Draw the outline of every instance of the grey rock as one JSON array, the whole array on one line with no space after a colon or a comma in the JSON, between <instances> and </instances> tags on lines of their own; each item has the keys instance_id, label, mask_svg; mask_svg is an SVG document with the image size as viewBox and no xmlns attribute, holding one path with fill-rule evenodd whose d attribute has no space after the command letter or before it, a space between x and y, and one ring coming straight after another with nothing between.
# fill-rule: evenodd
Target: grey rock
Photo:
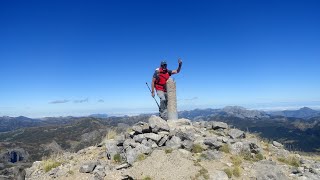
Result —
<instances>
[{"instance_id":1,"label":"grey rock","mask_svg":"<svg viewBox=\"0 0 320 180\"><path fill-rule=\"evenodd\" d=\"M185 141L182 141L181 145L183 146L181 147L187 150L191 151L193 146L193 141L188 140L184 140Z\"/></svg>"},{"instance_id":2,"label":"grey rock","mask_svg":"<svg viewBox=\"0 0 320 180\"><path fill-rule=\"evenodd\" d=\"M132 125L132 130L135 131L135 134L142 134L142 127L138 125L134 125L133 127Z\"/></svg>"},{"instance_id":3,"label":"grey rock","mask_svg":"<svg viewBox=\"0 0 320 180\"><path fill-rule=\"evenodd\" d=\"M236 129L230 129L228 133L229 136L234 139L243 138L245 138L245 133L243 131Z\"/></svg>"},{"instance_id":4,"label":"grey rock","mask_svg":"<svg viewBox=\"0 0 320 180\"><path fill-rule=\"evenodd\" d=\"M244 150L247 150L251 152L251 153L255 153L256 154L262 152L262 149L260 144L258 140L259 139L253 138L249 138L251 139L247 139L243 140L243 143L246 149ZM246 148L250 147L249 148L249 149Z\"/></svg>"},{"instance_id":5,"label":"grey rock","mask_svg":"<svg viewBox=\"0 0 320 180\"><path fill-rule=\"evenodd\" d=\"M135 161L138 155L136 150L134 149L128 149L126 152L126 159L128 164L132 165Z\"/></svg>"},{"instance_id":6,"label":"grey rock","mask_svg":"<svg viewBox=\"0 0 320 180\"><path fill-rule=\"evenodd\" d=\"M206 145L208 145L208 146L216 149L221 147L223 144L216 139L218 138L212 137L207 137L205 138L203 143Z\"/></svg>"},{"instance_id":7,"label":"grey rock","mask_svg":"<svg viewBox=\"0 0 320 180\"><path fill-rule=\"evenodd\" d=\"M87 163L81 166L79 170L80 173L92 173L95 168L98 164L98 162L89 162L91 163Z\"/></svg>"},{"instance_id":8,"label":"grey rock","mask_svg":"<svg viewBox=\"0 0 320 180\"><path fill-rule=\"evenodd\" d=\"M15 148L13 149L8 149L5 151L2 150L0 154L0 159L3 161L1 162L6 162L17 163L15 162L20 161L24 162L27 161L29 157L29 153L22 148Z\"/></svg>"},{"instance_id":9,"label":"grey rock","mask_svg":"<svg viewBox=\"0 0 320 180\"><path fill-rule=\"evenodd\" d=\"M220 151L214 150L208 150L203 152L202 153L202 157L207 160L217 160L221 159L223 155Z\"/></svg>"},{"instance_id":10,"label":"grey rock","mask_svg":"<svg viewBox=\"0 0 320 180\"><path fill-rule=\"evenodd\" d=\"M227 175L224 171L216 170L216 171L209 173L209 180L227 180L229 179Z\"/></svg>"},{"instance_id":11,"label":"grey rock","mask_svg":"<svg viewBox=\"0 0 320 180\"><path fill-rule=\"evenodd\" d=\"M106 175L104 171L105 171L105 167L101 165L97 165L94 170L93 172L94 176L98 178L102 178L103 180L103 177L107 176Z\"/></svg>"},{"instance_id":12,"label":"grey rock","mask_svg":"<svg viewBox=\"0 0 320 180\"><path fill-rule=\"evenodd\" d=\"M135 149L134 147L135 152L136 150L138 154L150 154L152 152L152 148L150 147L148 147L142 144L139 144Z\"/></svg>"},{"instance_id":13,"label":"grey rock","mask_svg":"<svg viewBox=\"0 0 320 180\"><path fill-rule=\"evenodd\" d=\"M213 122L212 123L212 129L216 130L217 129L228 129L228 125L226 123L222 122L215 121Z\"/></svg>"},{"instance_id":14,"label":"grey rock","mask_svg":"<svg viewBox=\"0 0 320 180\"><path fill-rule=\"evenodd\" d=\"M0 163L0 170L4 169L5 167L3 163Z\"/></svg>"},{"instance_id":15,"label":"grey rock","mask_svg":"<svg viewBox=\"0 0 320 180\"><path fill-rule=\"evenodd\" d=\"M112 159L112 157L116 154L120 153L120 148L116 145L119 143L115 140L107 140L106 143L106 150L108 159Z\"/></svg>"},{"instance_id":16,"label":"grey rock","mask_svg":"<svg viewBox=\"0 0 320 180\"><path fill-rule=\"evenodd\" d=\"M168 139L168 135L164 135L160 141L159 140L158 146L160 147L164 145L165 145L165 144Z\"/></svg>"},{"instance_id":17,"label":"grey rock","mask_svg":"<svg viewBox=\"0 0 320 180\"><path fill-rule=\"evenodd\" d=\"M151 148L155 148L159 146L155 143L155 142L150 139L148 140L144 139L141 144L142 144L146 146Z\"/></svg>"},{"instance_id":18,"label":"grey rock","mask_svg":"<svg viewBox=\"0 0 320 180\"><path fill-rule=\"evenodd\" d=\"M125 135L121 134L122 135L119 135L115 137L115 141L117 141L117 146L123 146L124 141L126 140Z\"/></svg>"},{"instance_id":19,"label":"grey rock","mask_svg":"<svg viewBox=\"0 0 320 180\"><path fill-rule=\"evenodd\" d=\"M133 139L137 142L141 143L143 140L144 138L145 140L145 134L139 134L133 137Z\"/></svg>"},{"instance_id":20,"label":"grey rock","mask_svg":"<svg viewBox=\"0 0 320 180\"><path fill-rule=\"evenodd\" d=\"M134 148L138 145L140 144L135 141L136 140L130 139L126 139L123 144L123 146L126 150L129 146L130 147Z\"/></svg>"},{"instance_id":21,"label":"grey rock","mask_svg":"<svg viewBox=\"0 0 320 180\"><path fill-rule=\"evenodd\" d=\"M140 144L135 148L133 149L129 148L126 152L126 157L128 164L132 165L135 161L138 156L138 155L143 154L150 154L152 152L152 148L146 146L142 144Z\"/></svg>"},{"instance_id":22,"label":"grey rock","mask_svg":"<svg viewBox=\"0 0 320 180\"><path fill-rule=\"evenodd\" d=\"M156 133L160 131L169 131L170 129L167 122L161 118L153 115L149 119L149 125L152 130L152 132L156 132Z\"/></svg>"},{"instance_id":23,"label":"grey rock","mask_svg":"<svg viewBox=\"0 0 320 180\"><path fill-rule=\"evenodd\" d=\"M125 163L120 165L114 168L117 170L124 169L125 169L131 166L129 165L131 164Z\"/></svg>"},{"instance_id":24,"label":"grey rock","mask_svg":"<svg viewBox=\"0 0 320 180\"><path fill-rule=\"evenodd\" d=\"M282 144L276 141L273 141L272 143L275 147L282 148L284 146Z\"/></svg>"},{"instance_id":25,"label":"grey rock","mask_svg":"<svg viewBox=\"0 0 320 180\"><path fill-rule=\"evenodd\" d=\"M283 170L273 162L264 160L263 161L255 162L253 166L257 180L276 180L278 179L285 180L289 179L285 174Z\"/></svg>"},{"instance_id":26,"label":"grey rock","mask_svg":"<svg viewBox=\"0 0 320 180\"><path fill-rule=\"evenodd\" d=\"M144 137L148 139L150 139L156 142L157 143L160 141L161 137L162 136L154 133L147 133L143 135L145 136Z\"/></svg>"},{"instance_id":27,"label":"grey rock","mask_svg":"<svg viewBox=\"0 0 320 180\"><path fill-rule=\"evenodd\" d=\"M181 139L179 137L175 136L174 135L171 139L166 142L166 147L173 149L177 149L181 147Z\"/></svg>"},{"instance_id":28,"label":"grey rock","mask_svg":"<svg viewBox=\"0 0 320 180\"><path fill-rule=\"evenodd\" d=\"M247 144L246 146L243 142L237 142L233 144L232 144L229 146L230 148L231 155L232 154L236 155L239 154L244 151L249 152L250 152L250 148Z\"/></svg>"},{"instance_id":29,"label":"grey rock","mask_svg":"<svg viewBox=\"0 0 320 180\"><path fill-rule=\"evenodd\" d=\"M190 130L186 131L178 130L175 135L175 136L179 137L182 141L187 140L193 141L195 140L195 136L194 132Z\"/></svg>"}]
</instances>

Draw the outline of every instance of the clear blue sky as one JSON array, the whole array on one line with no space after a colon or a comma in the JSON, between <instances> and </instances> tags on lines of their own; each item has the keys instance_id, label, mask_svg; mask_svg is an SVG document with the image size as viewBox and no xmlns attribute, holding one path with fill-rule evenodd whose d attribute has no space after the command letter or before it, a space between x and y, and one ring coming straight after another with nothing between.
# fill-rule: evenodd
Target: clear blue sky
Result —
<instances>
[{"instance_id":1,"label":"clear blue sky","mask_svg":"<svg viewBox=\"0 0 320 180\"><path fill-rule=\"evenodd\" d=\"M283 105L288 106L320 105L320 1L314 0L289 1L273 0L236 0L194 1L188 0L134 1L130 0L98 1L65 0L33 1L1 0L0 8L0 115L18 116L23 115L32 117L70 115L85 115L93 113L124 113L157 111L156 106L144 82L150 82L153 73L163 59L167 60L169 69L177 69L177 58L182 57L183 66L180 74L174 76L177 83L178 109L217 107L228 105L241 105L252 108Z\"/></svg>"}]
</instances>

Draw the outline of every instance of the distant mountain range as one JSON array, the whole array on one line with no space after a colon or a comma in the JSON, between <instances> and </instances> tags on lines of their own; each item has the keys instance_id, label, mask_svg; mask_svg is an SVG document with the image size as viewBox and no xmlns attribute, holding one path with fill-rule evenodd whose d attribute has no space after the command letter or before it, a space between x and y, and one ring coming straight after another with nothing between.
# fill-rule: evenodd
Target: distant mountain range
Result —
<instances>
[{"instance_id":1,"label":"distant mountain range","mask_svg":"<svg viewBox=\"0 0 320 180\"><path fill-rule=\"evenodd\" d=\"M306 107L304 107L298 110L289 110L281 111L267 112L271 115L276 115L280 116L291 117L307 119L315 117L320 116L320 111L314 110L310 108Z\"/></svg>"},{"instance_id":2,"label":"distant mountain range","mask_svg":"<svg viewBox=\"0 0 320 180\"><path fill-rule=\"evenodd\" d=\"M276 140L281 142L286 145L286 147L292 150L296 150L310 152L320 152L320 118L319 111L313 110L309 108L303 108L293 111L288 111L268 112L253 110L248 110L242 107L234 106L230 106L222 109L197 109L189 111L183 111L179 112L179 117L186 118L197 121L201 120L206 121L222 121L234 126L245 131L248 131L260 134L261 137L270 140Z\"/></svg>"}]
</instances>

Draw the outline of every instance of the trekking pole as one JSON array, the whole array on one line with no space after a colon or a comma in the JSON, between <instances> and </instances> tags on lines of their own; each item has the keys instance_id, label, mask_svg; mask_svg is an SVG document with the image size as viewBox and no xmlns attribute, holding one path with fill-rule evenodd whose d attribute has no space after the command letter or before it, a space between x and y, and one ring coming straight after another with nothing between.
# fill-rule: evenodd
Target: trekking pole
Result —
<instances>
[{"instance_id":1,"label":"trekking pole","mask_svg":"<svg viewBox=\"0 0 320 180\"><path fill-rule=\"evenodd\" d=\"M153 97L159 109L160 109L160 107L156 99L154 98L156 97ZM151 94L152 92L147 82L146 83L146 84L150 91Z\"/></svg>"}]
</instances>

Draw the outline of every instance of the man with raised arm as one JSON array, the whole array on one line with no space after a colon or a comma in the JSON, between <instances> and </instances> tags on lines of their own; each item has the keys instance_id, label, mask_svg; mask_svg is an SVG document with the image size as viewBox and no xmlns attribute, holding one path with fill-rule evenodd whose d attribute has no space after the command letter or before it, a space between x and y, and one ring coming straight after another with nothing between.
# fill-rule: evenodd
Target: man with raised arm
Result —
<instances>
[{"instance_id":1,"label":"man with raised arm","mask_svg":"<svg viewBox=\"0 0 320 180\"><path fill-rule=\"evenodd\" d=\"M175 70L168 70L166 61L162 61L159 68L156 69L152 79L151 88L152 91L151 92L152 97L154 97L155 96L154 89L156 89L157 95L159 97L160 101L159 113L161 118L165 120L169 119L168 118L167 109L167 98L166 83L169 78L171 75L179 73L181 69L182 65L182 60L180 59L178 59L178 63L179 65L177 69Z\"/></svg>"}]
</instances>

